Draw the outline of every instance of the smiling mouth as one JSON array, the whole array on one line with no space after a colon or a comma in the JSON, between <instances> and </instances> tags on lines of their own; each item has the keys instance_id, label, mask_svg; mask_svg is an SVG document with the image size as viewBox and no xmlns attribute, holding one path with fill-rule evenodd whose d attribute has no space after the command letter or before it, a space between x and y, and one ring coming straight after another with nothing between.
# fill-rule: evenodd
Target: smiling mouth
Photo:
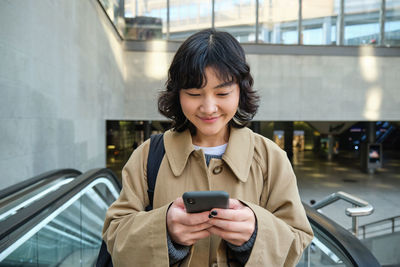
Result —
<instances>
[{"instance_id":1,"label":"smiling mouth","mask_svg":"<svg viewBox=\"0 0 400 267\"><path fill-rule=\"evenodd\" d=\"M217 121L219 117L199 117L199 119L200 119L204 122L211 123Z\"/></svg>"}]
</instances>

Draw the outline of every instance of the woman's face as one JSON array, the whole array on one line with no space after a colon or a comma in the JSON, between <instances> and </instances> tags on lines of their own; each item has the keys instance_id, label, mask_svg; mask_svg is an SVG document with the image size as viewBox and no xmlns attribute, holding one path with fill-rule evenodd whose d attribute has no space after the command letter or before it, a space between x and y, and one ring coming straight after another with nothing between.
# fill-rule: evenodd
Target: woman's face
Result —
<instances>
[{"instance_id":1,"label":"woman's face","mask_svg":"<svg viewBox=\"0 0 400 267\"><path fill-rule=\"evenodd\" d=\"M228 140L229 135L227 123L233 118L237 110L239 102L240 90L238 84L232 81L226 82L218 78L213 68L207 67L205 70L205 75L208 83L202 88L193 88L180 90L180 102L183 112L186 117L196 128L196 134L193 138L194 144L201 146L215 146L225 144Z\"/></svg>"}]
</instances>

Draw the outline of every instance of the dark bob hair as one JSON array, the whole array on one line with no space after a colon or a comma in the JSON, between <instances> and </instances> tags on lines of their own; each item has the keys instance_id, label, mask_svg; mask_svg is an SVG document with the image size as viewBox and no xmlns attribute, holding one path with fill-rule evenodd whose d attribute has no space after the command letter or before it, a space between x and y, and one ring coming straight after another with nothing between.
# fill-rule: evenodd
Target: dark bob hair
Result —
<instances>
[{"instance_id":1,"label":"dark bob hair","mask_svg":"<svg viewBox=\"0 0 400 267\"><path fill-rule=\"evenodd\" d=\"M259 97L252 87L253 83L253 79L250 73L250 68L246 61L244 52L238 41L233 36L226 32L217 31L213 29L207 29L194 34L187 39L179 48L174 57L168 72L168 79L166 83L166 89L161 92L158 101L158 108L160 113L173 121L172 128L179 132L183 131L188 128L194 133L196 128L188 121L184 115L180 104L179 93L180 89L201 88L206 85L205 68L212 67L216 72L218 78L224 81L234 81L239 85L240 91L238 110L228 125L239 128L244 127L253 118L257 111L258 107Z\"/></svg>"}]
</instances>

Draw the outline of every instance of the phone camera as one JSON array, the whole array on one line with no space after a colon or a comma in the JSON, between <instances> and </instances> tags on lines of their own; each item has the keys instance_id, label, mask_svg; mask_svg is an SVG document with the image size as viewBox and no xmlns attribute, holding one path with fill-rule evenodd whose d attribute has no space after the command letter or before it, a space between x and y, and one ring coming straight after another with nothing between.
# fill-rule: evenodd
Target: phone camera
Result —
<instances>
[{"instance_id":1,"label":"phone camera","mask_svg":"<svg viewBox=\"0 0 400 267\"><path fill-rule=\"evenodd\" d=\"M195 199L191 198L188 198L187 201L189 204L195 204Z\"/></svg>"}]
</instances>

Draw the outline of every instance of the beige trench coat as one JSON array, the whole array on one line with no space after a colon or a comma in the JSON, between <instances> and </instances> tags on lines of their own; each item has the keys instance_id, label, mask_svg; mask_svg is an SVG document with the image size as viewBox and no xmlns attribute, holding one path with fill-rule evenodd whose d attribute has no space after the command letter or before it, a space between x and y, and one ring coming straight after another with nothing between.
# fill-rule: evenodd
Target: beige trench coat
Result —
<instances>
[{"instance_id":1,"label":"beige trench coat","mask_svg":"<svg viewBox=\"0 0 400 267\"><path fill-rule=\"evenodd\" d=\"M147 192L146 169L149 141L147 141L134 151L122 172L123 186L119 199L114 202L107 212L103 232L103 236L113 260L114 266L169 266L167 242L166 215L169 205L186 191L205 190L223 190L228 192L231 198L239 199L251 208L257 218L258 230L254 246L246 266L295 266L302 254L303 249L310 243L313 234L299 196L294 173L285 153L276 144L246 128L239 129L231 128L228 145L222 159L211 159L208 168L202 150L194 150L190 133L186 131L182 133L167 131L164 135L164 140L166 153L162 161L158 174L154 196L153 210L149 212L143 211L149 202ZM190 253L181 266L226 266L226 245L216 235L198 241L191 249Z\"/></svg>"}]
</instances>

